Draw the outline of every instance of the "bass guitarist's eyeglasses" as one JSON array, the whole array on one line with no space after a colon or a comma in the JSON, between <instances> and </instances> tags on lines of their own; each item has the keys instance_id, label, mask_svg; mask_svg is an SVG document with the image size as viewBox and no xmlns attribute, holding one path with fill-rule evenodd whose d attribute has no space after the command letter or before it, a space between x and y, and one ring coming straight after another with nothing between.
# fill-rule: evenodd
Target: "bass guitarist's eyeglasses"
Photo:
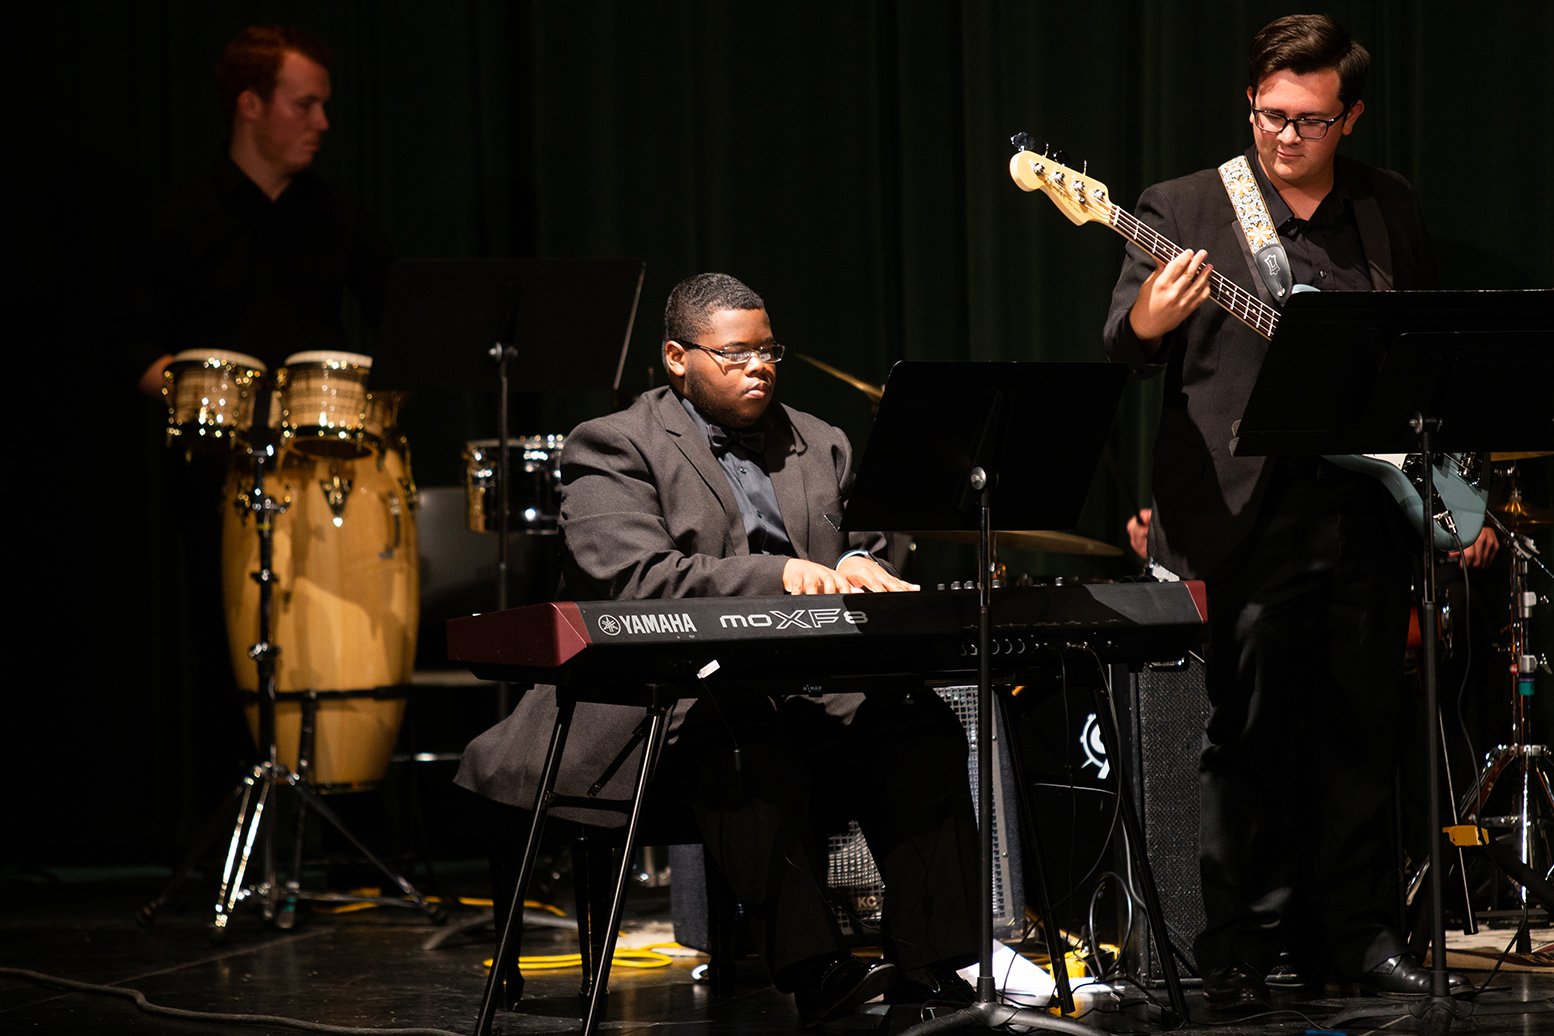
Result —
<instances>
[{"instance_id":1,"label":"bass guitarist's eyeglasses","mask_svg":"<svg viewBox=\"0 0 1554 1036\"><path fill-rule=\"evenodd\" d=\"M1350 109L1346 108L1339 116L1327 120L1307 117L1295 118L1289 117L1281 113L1253 108L1255 124L1260 131L1273 135L1281 134L1286 126L1293 124L1300 138L1310 140L1322 139L1332 126L1346 117Z\"/></svg>"}]
</instances>

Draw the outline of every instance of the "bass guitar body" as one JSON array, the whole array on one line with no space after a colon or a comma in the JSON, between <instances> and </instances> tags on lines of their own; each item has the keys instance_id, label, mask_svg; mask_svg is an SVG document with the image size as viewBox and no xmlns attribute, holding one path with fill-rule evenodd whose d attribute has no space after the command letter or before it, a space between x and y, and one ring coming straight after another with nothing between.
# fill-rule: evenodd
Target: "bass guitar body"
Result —
<instances>
[{"instance_id":1,"label":"bass guitar body","mask_svg":"<svg viewBox=\"0 0 1554 1036\"><path fill-rule=\"evenodd\" d=\"M1487 486L1481 486L1484 467L1482 454L1443 454L1436 457L1434 524L1434 546L1441 551L1456 551L1472 544L1483 528L1488 496ZM1405 513L1410 528L1419 529L1424 515L1424 478L1422 456L1417 454L1328 455L1325 459L1346 469L1376 478L1382 483Z\"/></svg>"}]
</instances>

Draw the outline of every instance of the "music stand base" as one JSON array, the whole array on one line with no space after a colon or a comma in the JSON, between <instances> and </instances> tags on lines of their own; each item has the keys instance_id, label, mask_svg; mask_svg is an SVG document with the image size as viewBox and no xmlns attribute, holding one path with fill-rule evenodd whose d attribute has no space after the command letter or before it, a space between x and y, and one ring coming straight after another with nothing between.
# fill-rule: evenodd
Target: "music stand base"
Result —
<instances>
[{"instance_id":1,"label":"music stand base","mask_svg":"<svg viewBox=\"0 0 1554 1036\"><path fill-rule=\"evenodd\" d=\"M979 1000L968 1007L927 1020L902 1031L898 1036L925 1036L929 1034L976 1027L995 1028L1006 1025L1019 1025L1073 1034L1073 1036L1095 1036L1100 1030L1069 1019L1058 1017L1045 1012L1018 1008L986 1000Z\"/></svg>"},{"instance_id":2,"label":"music stand base","mask_svg":"<svg viewBox=\"0 0 1554 1036\"><path fill-rule=\"evenodd\" d=\"M1408 1015L1417 1021L1417 1032L1426 1036L1439 1036L1450 1031L1454 1020L1470 1020L1474 1012L1474 1004L1470 1001L1449 997L1428 997L1414 1000L1380 1000L1346 1009L1325 1022L1326 1027L1337 1029L1352 1021L1361 1019L1384 1018L1399 1019Z\"/></svg>"}]
</instances>

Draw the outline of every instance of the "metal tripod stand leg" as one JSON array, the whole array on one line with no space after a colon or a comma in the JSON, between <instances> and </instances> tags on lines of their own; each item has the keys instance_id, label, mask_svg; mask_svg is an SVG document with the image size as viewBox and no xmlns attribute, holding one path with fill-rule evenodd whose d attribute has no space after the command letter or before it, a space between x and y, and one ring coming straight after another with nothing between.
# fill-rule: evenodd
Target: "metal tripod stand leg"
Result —
<instances>
[{"instance_id":1,"label":"metal tripod stand leg","mask_svg":"<svg viewBox=\"0 0 1554 1036\"><path fill-rule=\"evenodd\" d=\"M229 817L238 807L237 817L239 824L246 813L247 796L252 790L255 778L252 772L239 781L229 794L227 799L212 815L167 883L156 897L136 912L136 922L143 926L151 924L160 910L183 883L230 822Z\"/></svg>"},{"instance_id":2,"label":"metal tripod stand leg","mask_svg":"<svg viewBox=\"0 0 1554 1036\"><path fill-rule=\"evenodd\" d=\"M1546 868L1539 868L1539 846L1542 845L1542 864L1554 862L1546 833L1540 838L1536 816L1540 803L1545 818L1554 818L1554 795L1547 771L1549 748L1539 745L1501 745L1487 755L1485 767L1463 800L1462 811L1465 820L1486 828L1510 829L1515 832L1516 849L1514 855L1530 873L1543 873ZM1517 768L1515 794L1517 813L1498 816L1485 816L1483 811L1494 788L1512 767ZM1516 952L1532 952L1528 925L1522 924L1517 936ZM1514 885L1522 908L1529 905L1528 889L1507 871L1507 879Z\"/></svg>"},{"instance_id":3,"label":"metal tripod stand leg","mask_svg":"<svg viewBox=\"0 0 1554 1036\"><path fill-rule=\"evenodd\" d=\"M401 893L432 920L440 924L447 916L442 908L428 901L409 880L402 876L376 855L346 827L334 811L295 774L283 767L277 767L277 779L299 797L299 809L310 809L347 839L356 850L397 886ZM381 897L347 897L353 900L381 901ZM297 898L312 898L305 892L299 890Z\"/></svg>"},{"instance_id":4,"label":"metal tripod stand leg","mask_svg":"<svg viewBox=\"0 0 1554 1036\"><path fill-rule=\"evenodd\" d=\"M213 938L223 937L237 904L244 896L243 879L257 838L261 830L265 807L274 780L267 763L256 766L245 781L246 785L224 864L221 886L218 892L213 923Z\"/></svg>"}]
</instances>

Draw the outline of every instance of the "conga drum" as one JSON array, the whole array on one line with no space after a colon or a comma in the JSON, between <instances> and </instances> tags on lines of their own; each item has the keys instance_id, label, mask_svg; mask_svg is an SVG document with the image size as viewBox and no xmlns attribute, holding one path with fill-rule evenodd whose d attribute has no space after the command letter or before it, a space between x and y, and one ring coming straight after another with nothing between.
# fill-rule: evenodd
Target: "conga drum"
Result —
<instances>
[{"instance_id":1,"label":"conga drum","mask_svg":"<svg viewBox=\"0 0 1554 1036\"><path fill-rule=\"evenodd\" d=\"M256 358L244 354L217 350L187 350L177 354L164 370L162 393L169 410L167 437L169 446L176 440L187 449L235 448L245 441L252 425L254 404L266 373L266 366Z\"/></svg>"},{"instance_id":2,"label":"conga drum","mask_svg":"<svg viewBox=\"0 0 1554 1036\"><path fill-rule=\"evenodd\" d=\"M276 684L279 691L355 692L351 697L322 694L317 701L311 782L322 790L347 790L370 786L385 775L405 709L404 698L372 698L371 689L409 683L414 663L418 617L418 545L414 511L415 491L404 452L388 448L382 458L330 459L288 448L266 480L266 494L288 504L274 522L272 567L275 577L270 636L279 649ZM252 481L243 465L234 464L224 498L230 502L223 527L223 578L229 645L239 687L257 691L256 665L247 653L258 638L258 589L250 574L258 569L258 543L253 513L242 506ZM294 770L298 762L302 703L282 698L276 705L276 735L280 761ZM248 723L258 740L258 704L247 708Z\"/></svg>"},{"instance_id":3,"label":"conga drum","mask_svg":"<svg viewBox=\"0 0 1554 1036\"><path fill-rule=\"evenodd\" d=\"M276 397L280 405L279 424L286 447L311 456L335 459L350 459L366 455L371 450L364 441L369 403L367 380L373 359L368 356L345 352L309 351L290 355L276 375Z\"/></svg>"}]
</instances>

